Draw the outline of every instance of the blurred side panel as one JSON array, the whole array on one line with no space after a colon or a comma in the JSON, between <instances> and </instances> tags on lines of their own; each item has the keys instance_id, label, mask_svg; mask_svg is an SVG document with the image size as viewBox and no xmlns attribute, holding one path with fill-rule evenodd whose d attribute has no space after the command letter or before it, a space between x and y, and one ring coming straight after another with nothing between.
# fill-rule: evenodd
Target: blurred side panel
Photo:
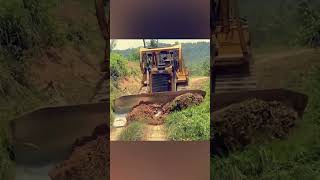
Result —
<instances>
[{"instance_id":1,"label":"blurred side panel","mask_svg":"<svg viewBox=\"0 0 320 180\"><path fill-rule=\"evenodd\" d=\"M112 180L156 180L208 180L210 176L210 158L209 142L111 142L111 153L110 151L111 159L110 175Z\"/></svg>"}]
</instances>

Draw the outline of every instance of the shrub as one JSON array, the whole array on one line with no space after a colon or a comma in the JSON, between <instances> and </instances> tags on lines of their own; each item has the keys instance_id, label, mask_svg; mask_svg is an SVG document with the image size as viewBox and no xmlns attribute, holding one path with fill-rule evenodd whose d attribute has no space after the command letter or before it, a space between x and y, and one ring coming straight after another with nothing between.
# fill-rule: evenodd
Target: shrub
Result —
<instances>
[{"instance_id":1,"label":"shrub","mask_svg":"<svg viewBox=\"0 0 320 180\"><path fill-rule=\"evenodd\" d=\"M110 58L110 72L111 80L116 81L125 76L128 75L128 70L126 65L127 61L124 58L124 57L119 54L115 53L111 53Z\"/></svg>"}]
</instances>

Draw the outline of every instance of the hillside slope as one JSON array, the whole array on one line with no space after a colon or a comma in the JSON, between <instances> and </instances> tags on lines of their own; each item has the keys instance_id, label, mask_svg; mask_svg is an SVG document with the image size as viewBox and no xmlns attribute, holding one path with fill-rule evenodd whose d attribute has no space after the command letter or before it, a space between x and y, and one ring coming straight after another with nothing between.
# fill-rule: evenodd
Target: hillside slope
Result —
<instances>
[{"instance_id":1,"label":"hillside slope","mask_svg":"<svg viewBox=\"0 0 320 180\"><path fill-rule=\"evenodd\" d=\"M0 179L12 179L14 166L10 159L10 149L7 130L9 120L28 111L44 106L51 105L59 105L85 103L89 102L95 91L96 85L101 77L100 70L100 65L104 56L104 41L101 36L95 16L94 1L74 0L67 0L63 1L53 0L14 0L10 1L0 0L0 72L0 147Z\"/></svg>"}]
</instances>

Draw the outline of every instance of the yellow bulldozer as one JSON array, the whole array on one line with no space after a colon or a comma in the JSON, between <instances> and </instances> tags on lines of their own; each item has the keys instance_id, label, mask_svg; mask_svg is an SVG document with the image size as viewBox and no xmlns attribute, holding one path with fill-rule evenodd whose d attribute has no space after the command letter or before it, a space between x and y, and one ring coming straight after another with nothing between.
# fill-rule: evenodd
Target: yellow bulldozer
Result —
<instances>
[{"instance_id":1,"label":"yellow bulldozer","mask_svg":"<svg viewBox=\"0 0 320 180\"><path fill-rule=\"evenodd\" d=\"M180 89L179 87L187 85L189 80L189 75L184 63L182 55L182 49L181 44L169 47L155 48L140 48L140 67L142 75L142 86L145 93L151 93L169 91L176 91Z\"/></svg>"},{"instance_id":2,"label":"yellow bulldozer","mask_svg":"<svg viewBox=\"0 0 320 180\"><path fill-rule=\"evenodd\" d=\"M176 97L183 94L188 93L194 93L199 94L204 97L206 93L201 90L188 90L187 88L189 80L189 74L184 64L182 49L181 44L167 47L149 47L140 48L140 68L142 76L141 85L141 89L139 93L140 94L123 96L116 99L111 103L113 103L112 107L115 114L124 114L131 110L135 106L142 102L157 103L166 103L172 100Z\"/></svg>"},{"instance_id":3,"label":"yellow bulldozer","mask_svg":"<svg viewBox=\"0 0 320 180\"><path fill-rule=\"evenodd\" d=\"M211 59L212 59L211 76L212 81L211 86L211 105L213 112L234 103L238 103L253 98L269 101L279 101L293 108L301 115L302 115L307 103L307 98L305 95L285 89L258 89L256 85L255 74L253 67L254 61L252 57L251 42L250 30L246 19L240 17L238 0L212 0L211 15L211 30L212 28L211 40L213 45Z\"/></svg>"},{"instance_id":4,"label":"yellow bulldozer","mask_svg":"<svg viewBox=\"0 0 320 180\"><path fill-rule=\"evenodd\" d=\"M253 62L251 46L251 38L248 24L246 19L240 17L238 4L238 0L217 0L213 1L214 7L212 13L212 26L213 24L212 38L215 45L214 54L214 70L216 81L215 92L218 93L255 89L256 87L255 75L253 69Z\"/></svg>"}]
</instances>

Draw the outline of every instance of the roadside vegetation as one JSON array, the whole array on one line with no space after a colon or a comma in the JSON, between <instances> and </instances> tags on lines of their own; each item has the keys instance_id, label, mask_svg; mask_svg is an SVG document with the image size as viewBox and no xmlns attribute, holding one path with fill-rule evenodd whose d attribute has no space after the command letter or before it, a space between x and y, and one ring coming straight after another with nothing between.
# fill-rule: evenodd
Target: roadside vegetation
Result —
<instances>
[{"instance_id":1,"label":"roadside vegetation","mask_svg":"<svg viewBox=\"0 0 320 180\"><path fill-rule=\"evenodd\" d=\"M118 53L112 51L110 55L110 102L119 97L122 96L127 93L123 91L120 87L120 81L127 78L138 78L138 71L139 71L138 67L138 62L131 62L125 57L122 55ZM110 119L112 124L114 117L112 109L112 103L111 106L111 115ZM134 67L129 67L128 63L130 62Z\"/></svg>"},{"instance_id":2,"label":"roadside vegetation","mask_svg":"<svg viewBox=\"0 0 320 180\"><path fill-rule=\"evenodd\" d=\"M210 136L210 92L209 83L207 82L201 89L206 90L206 96L203 102L198 106L194 106L181 111L174 112L169 115L166 119L165 123L167 128L168 138L172 140L179 141L204 141L209 140Z\"/></svg>"}]
</instances>

